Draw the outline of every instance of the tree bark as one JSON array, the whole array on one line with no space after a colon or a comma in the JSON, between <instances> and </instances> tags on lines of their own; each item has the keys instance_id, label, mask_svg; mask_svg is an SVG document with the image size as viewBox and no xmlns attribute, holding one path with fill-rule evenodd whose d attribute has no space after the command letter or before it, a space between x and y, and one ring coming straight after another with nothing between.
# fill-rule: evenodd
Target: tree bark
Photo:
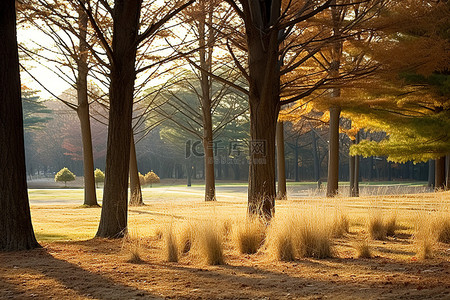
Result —
<instances>
[{"instance_id":1,"label":"tree bark","mask_svg":"<svg viewBox=\"0 0 450 300\"><path fill-rule=\"evenodd\" d=\"M0 156L0 251L10 251L30 249L40 247L35 238L32 225L27 190L25 158L21 91L16 26L16 20L15 1L11 0L0 1L0 124L0 145L1 149Z\"/></svg>"},{"instance_id":2,"label":"tree bark","mask_svg":"<svg viewBox=\"0 0 450 300\"><path fill-rule=\"evenodd\" d=\"M330 108L329 141L329 151L328 168L327 191L327 197L334 197L338 193L338 189L339 159L339 123L341 108L338 106L333 106Z\"/></svg>"},{"instance_id":3,"label":"tree bark","mask_svg":"<svg viewBox=\"0 0 450 300\"><path fill-rule=\"evenodd\" d=\"M257 28L247 25L247 41L249 52L249 78L250 134L249 188L248 189L248 210L250 215L258 215L265 218L270 219L274 213L276 192L275 183L275 144L276 126L279 109L280 73L280 69L278 61L278 32L273 30L268 34L262 34Z\"/></svg>"},{"instance_id":4,"label":"tree bark","mask_svg":"<svg viewBox=\"0 0 450 300\"><path fill-rule=\"evenodd\" d=\"M279 121L276 126L276 135L277 157L277 170L278 186L278 190L277 199L285 200L287 196L286 187L285 163L284 138L284 129L283 122Z\"/></svg>"},{"instance_id":5,"label":"tree bark","mask_svg":"<svg viewBox=\"0 0 450 300\"><path fill-rule=\"evenodd\" d=\"M215 188L215 179L213 139L212 119L211 112L211 81L206 72L201 72L201 82L202 96L201 103L203 123L203 136L204 160L205 193L205 201L216 201ZM200 66L204 70L211 71L212 49L210 43L206 44L206 17L204 14L199 23ZM210 30L209 35L213 34L213 30Z\"/></svg>"},{"instance_id":6,"label":"tree bark","mask_svg":"<svg viewBox=\"0 0 450 300\"><path fill-rule=\"evenodd\" d=\"M88 17L86 13L80 9L78 11L78 23L80 29L79 46L79 57L77 60L77 69L78 71L76 84L77 88L77 99L78 103L77 114L80 121L82 141L83 155L84 185L84 205L89 206L98 206L96 195L96 191L94 173L94 165L92 139L89 110L88 95L88 85L87 81L88 71L88 45L86 40L88 23Z\"/></svg>"},{"instance_id":7,"label":"tree bark","mask_svg":"<svg viewBox=\"0 0 450 300\"><path fill-rule=\"evenodd\" d=\"M319 183L320 179L320 169L319 154L317 144L317 139L316 134L314 130L311 130L312 138L312 150L313 154L314 172L314 180Z\"/></svg>"},{"instance_id":8,"label":"tree bark","mask_svg":"<svg viewBox=\"0 0 450 300\"><path fill-rule=\"evenodd\" d=\"M130 205L135 206L140 206L144 205L139 177L135 144L133 134L131 134L130 153L130 169L129 173L130 179Z\"/></svg>"},{"instance_id":9,"label":"tree bark","mask_svg":"<svg viewBox=\"0 0 450 300\"><path fill-rule=\"evenodd\" d=\"M356 157L350 155L349 158L349 196L352 197L356 197L354 196L355 182L355 167ZM357 143L353 140L352 139L351 144L355 144Z\"/></svg>"},{"instance_id":10,"label":"tree bark","mask_svg":"<svg viewBox=\"0 0 450 300\"><path fill-rule=\"evenodd\" d=\"M443 156L435 160L435 190L445 190L445 185L446 181L445 174L445 156Z\"/></svg>"},{"instance_id":11,"label":"tree bark","mask_svg":"<svg viewBox=\"0 0 450 300\"><path fill-rule=\"evenodd\" d=\"M429 164L428 169L428 187L434 188L435 186L435 160L429 160L428 163Z\"/></svg>"},{"instance_id":12,"label":"tree bark","mask_svg":"<svg viewBox=\"0 0 450 300\"><path fill-rule=\"evenodd\" d=\"M127 200L129 165L132 128L131 124L132 118L133 97L135 76L135 64L141 0L115 0L113 19L112 62L110 77L109 99L110 101L109 120L104 195L100 222L96 237L119 238L125 236L127 229L127 214L128 204Z\"/></svg>"}]
</instances>

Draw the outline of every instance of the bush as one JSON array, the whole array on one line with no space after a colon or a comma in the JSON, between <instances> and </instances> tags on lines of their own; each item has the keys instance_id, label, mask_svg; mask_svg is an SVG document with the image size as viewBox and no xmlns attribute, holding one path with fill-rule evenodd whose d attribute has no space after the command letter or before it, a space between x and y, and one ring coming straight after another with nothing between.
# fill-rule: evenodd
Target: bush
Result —
<instances>
[{"instance_id":1,"label":"bush","mask_svg":"<svg viewBox=\"0 0 450 300\"><path fill-rule=\"evenodd\" d=\"M96 169L94 172L95 184L96 182L98 188L98 183L103 182L104 182L105 178L105 174L99 169Z\"/></svg>"},{"instance_id":2,"label":"bush","mask_svg":"<svg viewBox=\"0 0 450 300\"><path fill-rule=\"evenodd\" d=\"M68 168L65 167L59 171L55 176L55 182L64 182L66 187L67 180L68 181L74 181L76 177Z\"/></svg>"},{"instance_id":3,"label":"bush","mask_svg":"<svg viewBox=\"0 0 450 300\"><path fill-rule=\"evenodd\" d=\"M153 171L149 171L144 177L144 184L149 184L151 186L155 183L159 183L160 181L160 179L158 175L156 175Z\"/></svg>"}]
</instances>

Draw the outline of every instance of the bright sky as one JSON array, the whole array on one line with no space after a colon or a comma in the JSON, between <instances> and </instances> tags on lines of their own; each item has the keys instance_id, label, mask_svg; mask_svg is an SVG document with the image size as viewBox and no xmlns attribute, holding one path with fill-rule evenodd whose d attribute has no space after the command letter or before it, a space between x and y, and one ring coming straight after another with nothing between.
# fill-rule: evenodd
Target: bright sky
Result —
<instances>
[{"instance_id":1,"label":"bright sky","mask_svg":"<svg viewBox=\"0 0 450 300\"><path fill-rule=\"evenodd\" d=\"M49 90L56 95L60 95L62 92L70 87L65 81L60 78L50 70L31 60L24 61L23 58L20 62L23 66L27 68L29 72ZM33 41L37 41L41 44L52 45L53 41L44 34L38 30L30 28L23 28L17 27L18 42L27 46L25 47L35 48ZM21 69L21 80L23 84L32 89L39 90L41 98L46 99L53 98L52 96L24 71ZM55 67L51 64L47 62L47 66L50 68Z\"/></svg>"}]
</instances>

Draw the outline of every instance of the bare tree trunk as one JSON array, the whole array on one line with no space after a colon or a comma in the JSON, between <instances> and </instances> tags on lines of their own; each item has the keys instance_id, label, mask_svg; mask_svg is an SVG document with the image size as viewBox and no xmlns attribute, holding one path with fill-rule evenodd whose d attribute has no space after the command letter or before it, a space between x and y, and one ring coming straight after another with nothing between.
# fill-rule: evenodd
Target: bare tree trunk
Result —
<instances>
[{"instance_id":1,"label":"bare tree trunk","mask_svg":"<svg viewBox=\"0 0 450 300\"><path fill-rule=\"evenodd\" d=\"M328 168L327 191L327 197L334 197L338 192L338 185L339 163L339 123L341 107L337 106L330 107L329 136L329 151Z\"/></svg>"},{"instance_id":2,"label":"bare tree trunk","mask_svg":"<svg viewBox=\"0 0 450 300\"><path fill-rule=\"evenodd\" d=\"M10 251L30 249L40 247L35 238L32 225L27 190L24 141L21 93L16 26L16 18L15 1L11 0L0 1L0 124L0 167L0 251Z\"/></svg>"},{"instance_id":3,"label":"bare tree trunk","mask_svg":"<svg viewBox=\"0 0 450 300\"><path fill-rule=\"evenodd\" d=\"M250 126L250 150L249 173L248 204L248 208L249 214L256 214L265 218L270 219L274 213L276 192L275 183L275 144L276 126L279 109L280 73L280 69L278 61L278 31L272 31L267 35L261 35L260 31L255 28L247 28L247 41L249 49L249 63L250 77L249 86Z\"/></svg>"},{"instance_id":4,"label":"bare tree trunk","mask_svg":"<svg viewBox=\"0 0 450 300\"><path fill-rule=\"evenodd\" d=\"M311 130L312 138L312 147L314 167L314 180L319 183L320 179L320 166L318 149L317 144L317 139L316 134L314 130Z\"/></svg>"},{"instance_id":5,"label":"bare tree trunk","mask_svg":"<svg viewBox=\"0 0 450 300\"><path fill-rule=\"evenodd\" d=\"M445 188L445 156L443 156L435 160L435 189L438 190L444 190Z\"/></svg>"},{"instance_id":6,"label":"bare tree trunk","mask_svg":"<svg viewBox=\"0 0 450 300\"><path fill-rule=\"evenodd\" d=\"M355 182L355 171L356 171L355 167L356 157L350 155L349 158L349 196L352 197L356 197L354 196ZM351 144L355 144L357 143L353 140L352 139Z\"/></svg>"},{"instance_id":7,"label":"bare tree trunk","mask_svg":"<svg viewBox=\"0 0 450 300\"><path fill-rule=\"evenodd\" d=\"M130 153L130 169L129 173L130 179L130 205L135 206L140 206L144 205L139 177L135 144L133 134L131 134Z\"/></svg>"},{"instance_id":8,"label":"bare tree trunk","mask_svg":"<svg viewBox=\"0 0 450 300\"><path fill-rule=\"evenodd\" d=\"M212 101L211 96L211 81L206 72L201 72L201 82L202 96L201 103L203 123L203 135L204 159L205 194L205 201L216 201L215 190L215 169L214 160L213 137L211 106ZM213 30L209 30L209 37L206 36L206 18L209 17L209 22L212 22L211 12L212 6L208 7L204 6L204 10L205 14L201 17L199 24L199 43L200 49L199 51L200 65L203 70L211 71L212 48L211 41Z\"/></svg>"},{"instance_id":9,"label":"bare tree trunk","mask_svg":"<svg viewBox=\"0 0 450 300\"><path fill-rule=\"evenodd\" d=\"M429 170L428 177L428 187L434 188L435 186L435 160L429 160L429 165L428 172Z\"/></svg>"},{"instance_id":10,"label":"bare tree trunk","mask_svg":"<svg viewBox=\"0 0 450 300\"><path fill-rule=\"evenodd\" d=\"M132 118L133 97L135 76L135 65L139 18L141 6L141 0L116 0L114 5L113 24L112 54L113 64L111 68L109 97L110 101L109 120L104 194L100 223L96 236L108 238L119 238L125 236L127 229L127 213L128 205L127 198L130 151L132 128L131 124Z\"/></svg>"},{"instance_id":11,"label":"bare tree trunk","mask_svg":"<svg viewBox=\"0 0 450 300\"><path fill-rule=\"evenodd\" d=\"M80 121L83 150L84 187L84 205L89 206L98 206L96 195L96 191L94 173L94 165L92 139L90 123L88 96L88 85L87 81L88 71L88 65L87 61L88 57L88 45L86 41L86 32L88 25L88 17L85 12L80 9L78 11L79 16L78 21L80 30L79 47L80 56L77 60L77 68L78 72L76 86L77 84L77 97L78 103L77 114Z\"/></svg>"},{"instance_id":12,"label":"bare tree trunk","mask_svg":"<svg viewBox=\"0 0 450 300\"><path fill-rule=\"evenodd\" d=\"M278 190L277 199L282 199L282 200L286 199L287 195L286 190L286 183L285 166L285 162L284 139L284 129L283 122L279 121L276 126L276 135L277 157L277 168L278 186Z\"/></svg>"}]
</instances>

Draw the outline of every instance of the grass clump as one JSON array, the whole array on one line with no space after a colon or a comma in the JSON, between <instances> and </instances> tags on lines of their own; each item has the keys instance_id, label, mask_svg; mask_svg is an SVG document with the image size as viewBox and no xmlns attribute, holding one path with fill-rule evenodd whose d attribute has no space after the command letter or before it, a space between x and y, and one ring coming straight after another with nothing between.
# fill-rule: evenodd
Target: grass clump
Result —
<instances>
[{"instance_id":1,"label":"grass clump","mask_svg":"<svg viewBox=\"0 0 450 300\"><path fill-rule=\"evenodd\" d=\"M416 227L414 237L413 235L414 240L414 244L417 256L420 259L427 259L432 258L433 254L433 249L437 239L436 240L437 236L435 230L433 230L433 226L431 218L429 215L421 214L417 219Z\"/></svg>"},{"instance_id":2,"label":"grass clump","mask_svg":"<svg viewBox=\"0 0 450 300\"><path fill-rule=\"evenodd\" d=\"M169 262L178 262L178 247L176 237L174 233L172 225L171 224L165 233L165 248L166 260Z\"/></svg>"},{"instance_id":3,"label":"grass clump","mask_svg":"<svg viewBox=\"0 0 450 300\"><path fill-rule=\"evenodd\" d=\"M196 235L195 240L197 244L199 255L204 259L207 264L212 265L219 265L224 264L224 259L222 237L221 231L215 223L209 222L198 223L195 229Z\"/></svg>"},{"instance_id":4,"label":"grass clump","mask_svg":"<svg viewBox=\"0 0 450 300\"><path fill-rule=\"evenodd\" d=\"M322 221L321 223L318 218L314 218L307 219L300 223L299 234L298 252L301 257L310 257L319 259L332 257L332 228Z\"/></svg>"},{"instance_id":5,"label":"grass clump","mask_svg":"<svg viewBox=\"0 0 450 300\"><path fill-rule=\"evenodd\" d=\"M276 259L287 261L293 260L297 257L310 257L319 259L332 257L333 253L332 241L333 227L323 218L319 218L317 214L305 215L292 215L277 220L271 224L268 236L268 250Z\"/></svg>"},{"instance_id":6,"label":"grass clump","mask_svg":"<svg viewBox=\"0 0 450 300\"><path fill-rule=\"evenodd\" d=\"M295 237L295 233L293 232L294 226L293 220L288 218L281 219L275 218L272 222L268 230L266 242L268 252L274 259L282 261L291 261L295 260L296 252L294 243Z\"/></svg>"},{"instance_id":7,"label":"grass clump","mask_svg":"<svg viewBox=\"0 0 450 300\"><path fill-rule=\"evenodd\" d=\"M242 224L237 225L234 231L234 240L240 253L245 254L252 254L256 253L262 244L264 240L265 236L265 227L263 223L257 218L252 218L248 217Z\"/></svg>"},{"instance_id":8,"label":"grass clump","mask_svg":"<svg viewBox=\"0 0 450 300\"><path fill-rule=\"evenodd\" d=\"M386 221L384 224L387 237L388 236L395 236L396 231L398 228L397 222L397 218L395 215L391 215Z\"/></svg>"},{"instance_id":9,"label":"grass clump","mask_svg":"<svg viewBox=\"0 0 450 300\"><path fill-rule=\"evenodd\" d=\"M179 239L178 242L179 248L182 254L186 254L191 250L193 243L194 236L193 231L193 227L192 223L187 223L183 225L179 231L179 236L178 234Z\"/></svg>"},{"instance_id":10,"label":"grass clump","mask_svg":"<svg viewBox=\"0 0 450 300\"><path fill-rule=\"evenodd\" d=\"M333 237L342 237L344 234L349 232L349 221L348 216L342 213L336 213L333 220L332 225L332 233Z\"/></svg>"},{"instance_id":11,"label":"grass clump","mask_svg":"<svg viewBox=\"0 0 450 300\"><path fill-rule=\"evenodd\" d=\"M371 248L370 248L368 240L364 240L356 243L355 246L357 253L357 257L360 258L368 258L368 259L372 258Z\"/></svg>"},{"instance_id":12,"label":"grass clump","mask_svg":"<svg viewBox=\"0 0 450 300\"><path fill-rule=\"evenodd\" d=\"M138 232L131 232L129 231L123 240L122 249L127 249L125 250L129 253L126 262L136 264L144 263L141 257L142 248L141 243L141 239L137 233Z\"/></svg>"},{"instance_id":13,"label":"grass clump","mask_svg":"<svg viewBox=\"0 0 450 300\"><path fill-rule=\"evenodd\" d=\"M450 243L450 215L448 215L440 214L440 215L436 217L436 219L434 223L434 231L436 232L438 241L444 243Z\"/></svg>"},{"instance_id":14,"label":"grass clump","mask_svg":"<svg viewBox=\"0 0 450 300\"><path fill-rule=\"evenodd\" d=\"M369 217L368 226L368 231L370 235L371 238L377 240L383 240L385 239L387 234L386 227L383 221L381 213L377 214L374 214Z\"/></svg>"}]
</instances>

